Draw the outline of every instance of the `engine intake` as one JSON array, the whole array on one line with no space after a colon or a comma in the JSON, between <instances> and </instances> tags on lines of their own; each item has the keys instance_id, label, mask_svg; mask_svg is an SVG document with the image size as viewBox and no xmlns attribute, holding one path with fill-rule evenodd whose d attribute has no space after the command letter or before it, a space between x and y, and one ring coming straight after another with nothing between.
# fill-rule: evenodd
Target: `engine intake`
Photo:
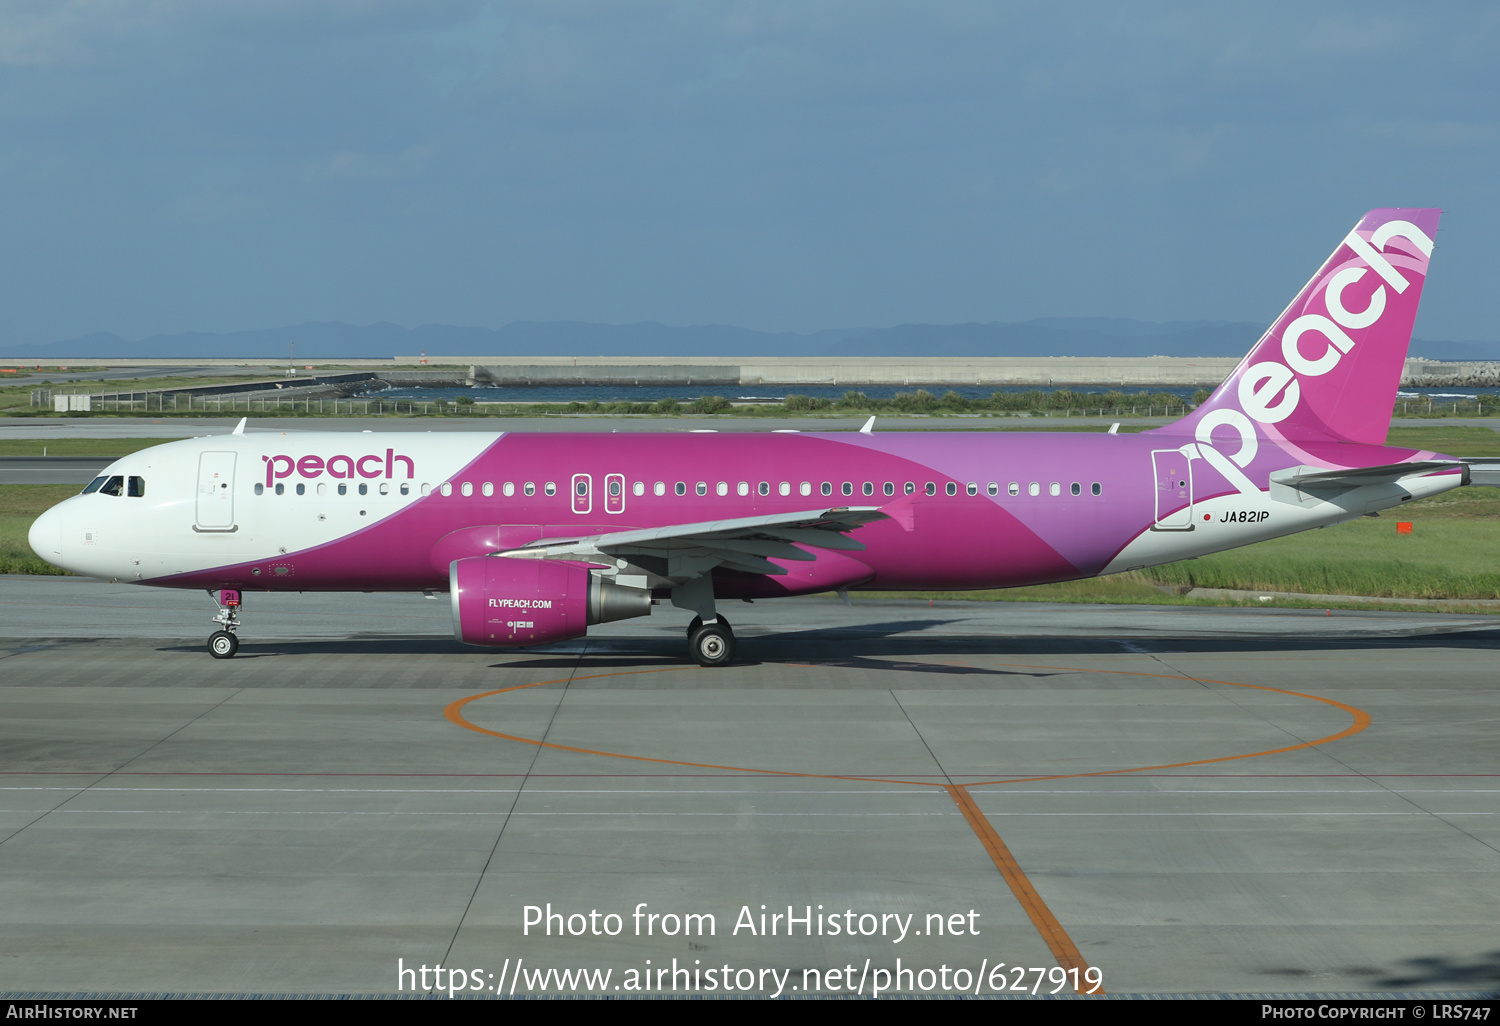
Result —
<instances>
[{"instance_id":1,"label":"engine intake","mask_svg":"<svg viewBox=\"0 0 1500 1026\"><path fill-rule=\"evenodd\" d=\"M449 566L450 588L455 636L464 643L485 646L519 646L534 645L584 636L589 625L650 614L652 596L648 590L623 586L591 573L585 566L561 562L485 556L455 560Z\"/></svg>"}]
</instances>

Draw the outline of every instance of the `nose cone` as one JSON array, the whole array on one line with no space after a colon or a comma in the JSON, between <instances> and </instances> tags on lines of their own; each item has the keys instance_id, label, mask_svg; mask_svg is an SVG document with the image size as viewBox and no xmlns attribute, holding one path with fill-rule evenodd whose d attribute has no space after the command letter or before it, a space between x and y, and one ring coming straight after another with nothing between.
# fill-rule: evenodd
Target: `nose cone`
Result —
<instances>
[{"instance_id":1,"label":"nose cone","mask_svg":"<svg viewBox=\"0 0 1500 1026\"><path fill-rule=\"evenodd\" d=\"M28 534L28 543L33 552L47 562L62 566L63 552L63 531L65 516L59 507L54 507L40 515L33 523Z\"/></svg>"}]
</instances>

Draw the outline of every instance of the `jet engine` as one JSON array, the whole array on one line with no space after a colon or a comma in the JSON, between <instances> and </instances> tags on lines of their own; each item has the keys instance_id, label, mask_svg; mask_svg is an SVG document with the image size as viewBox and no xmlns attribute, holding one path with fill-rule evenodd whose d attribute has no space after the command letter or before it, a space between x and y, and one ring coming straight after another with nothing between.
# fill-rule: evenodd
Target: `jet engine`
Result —
<instances>
[{"instance_id":1,"label":"jet engine","mask_svg":"<svg viewBox=\"0 0 1500 1026\"><path fill-rule=\"evenodd\" d=\"M589 625L650 614L652 601L649 590L623 586L591 573L585 566L572 563L480 555L453 561L449 568L451 601L455 636L466 644L486 646L529 646L584 636Z\"/></svg>"}]
</instances>

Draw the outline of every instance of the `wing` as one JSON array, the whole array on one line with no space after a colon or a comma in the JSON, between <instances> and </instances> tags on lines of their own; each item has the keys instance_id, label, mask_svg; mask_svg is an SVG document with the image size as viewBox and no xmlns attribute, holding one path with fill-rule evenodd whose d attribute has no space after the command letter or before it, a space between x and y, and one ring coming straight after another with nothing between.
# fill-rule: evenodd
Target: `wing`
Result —
<instances>
[{"instance_id":1,"label":"wing","mask_svg":"<svg viewBox=\"0 0 1500 1026\"><path fill-rule=\"evenodd\" d=\"M769 560L809 561L817 558L807 547L843 551L863 551L866 545L847 534L855 528L890 516L875 507L843 507L763 516L730 519L615 532L585 537L542 539L521 548L495 553L506 557L585 562L618 568L621 573L646 573L652 584L679 583L703 576L718 566L758 574L781 575L788 571Z\"/></svg>"}]
</instances>

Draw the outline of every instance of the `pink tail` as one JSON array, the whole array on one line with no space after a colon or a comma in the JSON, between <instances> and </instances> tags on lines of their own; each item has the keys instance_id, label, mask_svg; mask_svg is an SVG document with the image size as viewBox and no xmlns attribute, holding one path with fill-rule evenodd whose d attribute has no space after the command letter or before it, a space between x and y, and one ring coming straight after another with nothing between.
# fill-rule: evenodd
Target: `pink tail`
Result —
<instances>
[{"instance_id":1,"label":"pink tail","mask_svg":"<svg viewBox=\"0 0 1500 1026\"><path fill-rule=\"evenodd\" d=\"M1167 430L1211 434L1217 425L1240 421L1243 414L1256 423L1258 435L1298 441L1345 441L1384 444L1440 217L1439 209L1389 208L1369 211L1231 375L1196 412Z\"/></svg>"}]
</instances>

